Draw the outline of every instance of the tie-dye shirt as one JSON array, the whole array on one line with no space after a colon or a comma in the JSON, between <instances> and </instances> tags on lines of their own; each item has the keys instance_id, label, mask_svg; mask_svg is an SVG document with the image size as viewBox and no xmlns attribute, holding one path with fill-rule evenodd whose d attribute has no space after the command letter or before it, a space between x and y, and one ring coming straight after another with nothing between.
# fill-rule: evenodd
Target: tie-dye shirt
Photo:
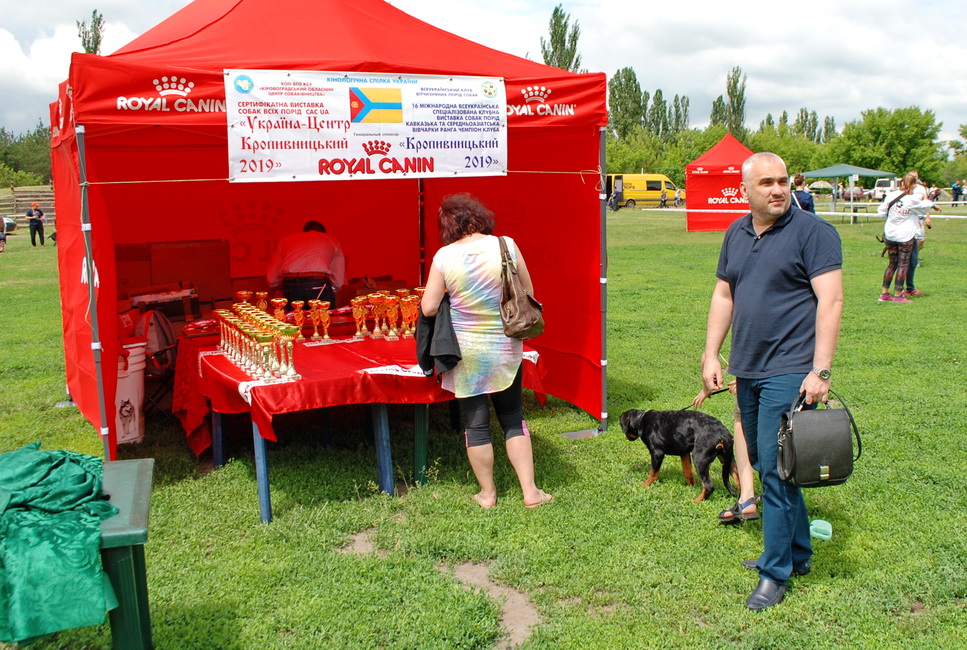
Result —
<instances>
[{"instance_id":1,"label":"tie-dye shirt","mask_svg":"<svg viewBox=\"0 0 967 650\"><path fill-rule=\"evenodd\" d=\"M521 364L522 354L522 341L504 336L499 309L501 294L501 252L497 237L489 235L482 238L462 243L456 242L443 247L434 255L433 266L441 273L450 296L452 322L460 346L462 359L454 369L443 374L442 387L461 398L502 391L511 385ZM512 238L505 239L512 258L516 259L516 250Z\"/></svg>"}]
</instances>

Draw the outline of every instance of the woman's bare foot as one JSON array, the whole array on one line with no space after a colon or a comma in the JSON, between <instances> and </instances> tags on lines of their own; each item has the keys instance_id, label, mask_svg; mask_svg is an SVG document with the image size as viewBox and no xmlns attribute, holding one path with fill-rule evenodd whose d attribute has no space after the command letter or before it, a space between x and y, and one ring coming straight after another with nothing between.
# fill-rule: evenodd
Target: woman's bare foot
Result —
<instances>
[{"instance_id":1,"label":"woman's bare foot","mask_svg":"<svg viewBox=\"0 0 967 650\"><path fill-rule=\"evenodd\" d=\"M553 500L553 496L538 489L538 493L532 501L525 500L524 504L527 509L531 509L539 507Z\"/></svg>"},{"instance_id":2,"label":"woman's bare foot","mask_svg":"<svg viewBox=\"0 0 967 650\"><path fill-rule=\"evenodd\" d=\"M492 497L484 496L482 492L481 492L474 495L473 498L482 509L488 510L496 505L497 500L497 496L493 495Z\"/></svg>"}]
</instances>

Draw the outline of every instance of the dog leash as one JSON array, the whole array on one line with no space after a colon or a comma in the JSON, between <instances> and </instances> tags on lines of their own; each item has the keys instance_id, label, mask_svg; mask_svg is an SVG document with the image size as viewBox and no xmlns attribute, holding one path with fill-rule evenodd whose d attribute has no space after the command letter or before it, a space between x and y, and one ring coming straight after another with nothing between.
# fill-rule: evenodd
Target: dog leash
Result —
<instances>
[{"instance_id":1,"label":"dog leash","mask_svg":"<svg viewBox=\"0 0 967 650\"><path fill-rule=\"evenodd\" d=\"M708 395L707 399L720 393L729 391L730 389L726 387L726 388L721 389L714 391ZM690 404L689 405L679 410L679 411L683 411L689 409L694 405Z\"/></svg>"}]
</instances>

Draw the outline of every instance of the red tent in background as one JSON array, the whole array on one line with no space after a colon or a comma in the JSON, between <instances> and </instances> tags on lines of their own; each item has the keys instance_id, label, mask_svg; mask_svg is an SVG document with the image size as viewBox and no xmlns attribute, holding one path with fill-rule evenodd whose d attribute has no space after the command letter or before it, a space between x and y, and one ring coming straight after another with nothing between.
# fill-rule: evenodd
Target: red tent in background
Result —
<instances>
[{"instance_id":1,"label":"red tent in background","mask_svg":"<svg viewBox=\"0 0 967 650\"><path fill-rule=\"evenodd\" d=\"M116 385L118 278L116 245L220 239L230 241L232 278L261 276L278 239L318 217L345 248L349 277L389 275L414 286L424 281L425 265L439 246L435 217L441 196L466 190L480 197L497 214L498 231L515 237L528 259L549 328L534 344L546 365L545 389L594 415L605 419L604 334L604 214L599 172L603 167L602 129L607 123L605 74L574 74L493 50L427 25L380 0L295 0L281 5L271 0L196 0L111 56L73 54L69 76L51 109L52 143L67 378L70 392L85 416L105 435L106 454L114 458L114 405ZM366 180L272 183L229 183L223 70L233 68L489 76L505 78L508 110L508 176L497 177ZM193 85L180 111L161 101L160 75L184 77ZM534 210L535 187L560 199L552 212ZM536 86L550 91L537 95L523 91Z\"/></svg>"},{"instance_id":2,"label":"red tent in background","mask_svg":"<svg viewBox=\"0 0 967 650\"><path fill-rule=\"evenodd\" d=\"M686 166L687 224L687 231L724 231L738 217L749 210L749 204L740 196L741 164L754 153L728 133L712 148ZM740 210L743 212L714 212L708 210Z\"/></svg>"}]
</instances>

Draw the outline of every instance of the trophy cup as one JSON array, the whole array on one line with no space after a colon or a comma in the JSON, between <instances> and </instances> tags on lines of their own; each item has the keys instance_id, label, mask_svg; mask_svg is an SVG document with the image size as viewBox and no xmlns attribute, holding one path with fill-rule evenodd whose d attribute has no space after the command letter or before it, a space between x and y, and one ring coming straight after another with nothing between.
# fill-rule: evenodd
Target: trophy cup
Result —
<instances>
[{"instance_id":1,"label":"trophy cup","mask_svg":"<svg viewBox=\"0 0 967 650\"><path fill-rule=\"evenodd\" d=\"M322 340L331 340L328 331L331 321L331 314L329 313L330 301L319 301L319 305L318 310L320 322L323 329L323 333Z\"/></svg>"},{"instance_id":2,"label":"trophy cup","mask_svg":"<svg viewBox=\"0 0 967 650\"><path fill-rule=\"evenodd\" d=\"M381 293L372 293L367 296L372 307L372 314L374 322L373 330L371 337L375 339L379 338L383 338L382 328L380 322L383 317L385 305L385 296Z\"/></svg>"},{"instance_id":3,"label":"trophy cup","mask_svg":"<svg viewBox=\"0 0 967 650\"><path fill-rule=\"evenodd\" d=\"M386 321L388 321L389 328L385 338L387 340L399 340L399 334L396 325L399 314L399 298L394 295L387 295L384 300L384 304L386 312Z\"/></svg>"},{"instance_id":4,"label":"trophy cup","mask_svg":"<svg viewBox=\"0 0 967 650\"><path fill-rule=\"evenodd\" d=\"M403 338L413 338L415 335L415 327L417 316L417 300L416 296L407 296L401 300L401 306L403 325Z\"/></svg>"},{"instance_id":5,"label":"trophy cup","mask_svg":"<svg viewBox=\"0 0 967 650\"><path fill-rule=\"evenodd\" d=\"M305 321L305 313L303 309L305 302L301 300L294 300L290 302L293 312L294 322L298 330L298 335L296 336L296 340L304 338L302 332L302 328Z\"/></svg>"},{"instance_id":6,"label":"trophy cup","mask_svg":"<svg viewBox=\"0 0 967 650\"><path fill-rule=\"evenodd\" d=\"M268 304L267 300L268 296L268 291L259 291L254 293L257 301L256 305L258 309L262 311L266 311Z\"/></svg>"},{"instance_id":7,"label":"trophy cup","mask_svg":"<svg viewBox=\"0 0 967 650\"><path fill-rule=\"evenodd\" d=\"M270 300L270 304L274 310L273 314L276 319L280 321L285 321L285 314L284 309L287 303L287 299L283 298L274 298Z\"/></svg>"},{"instance_id":8,"label":"trophy cup","mask_svg":"<svg viewBox=\"0 0 967 650\"><path fill-rule=\"evenodd\" d=\"M251 298L253 294L253 291L244 290L240 290L235 293L235 298L237 303L243 303L248 304L248 302Z\"/></svg>"},{"instance_id":9,"label":"trophy cup","mask_svg":"<svg viewBox=\"0 0 967 650\"><path fill-rule=\"evenodd\" d=\"M284 374L284 378L290 380L297 380L302 378L296 372L294 366L294 356L293 358L294 346L293 341L301 335L301 330L297 325L285 324L282 328L281 338L285 345L287 356L286 370Z\"/></svg>"},{"instance_id":10,"label":"trophy cup","mask_svg":"<svg viewBox=\"0 0 967 650\"><path fill-rule=\"evenodd\" d=\"M350 300L353 318L356 326L356 331L352 338L359 340L364 338L366 330L365 325L366 310L365 305L365 297L357 296Z\"/></svg>"},{"instance_id":11,"label":"trophy cup","mask_svg":"<svg viewBox=\"0 0 967 650\"><path fill-rule=\"evenodd\" d=\"M316 341L321 340L321 338L318 331L321 320L320 306L323 301L316 299L311 299L306 302L309 306L309 318L313 327L313 335L311 336L311 340Z\"/></svg>"},{"instance_id":12,"label":"trophy cup","mask_svg":"<svg viewBox=\"0 0 967 650\"><path fill-rule=\"evenodd\" d=\"M417 298L417 305L419 305L422 299L423 295L425 291L425 287L417 287L413 289L413 291Z\"/></svg>"}]
</instances>

